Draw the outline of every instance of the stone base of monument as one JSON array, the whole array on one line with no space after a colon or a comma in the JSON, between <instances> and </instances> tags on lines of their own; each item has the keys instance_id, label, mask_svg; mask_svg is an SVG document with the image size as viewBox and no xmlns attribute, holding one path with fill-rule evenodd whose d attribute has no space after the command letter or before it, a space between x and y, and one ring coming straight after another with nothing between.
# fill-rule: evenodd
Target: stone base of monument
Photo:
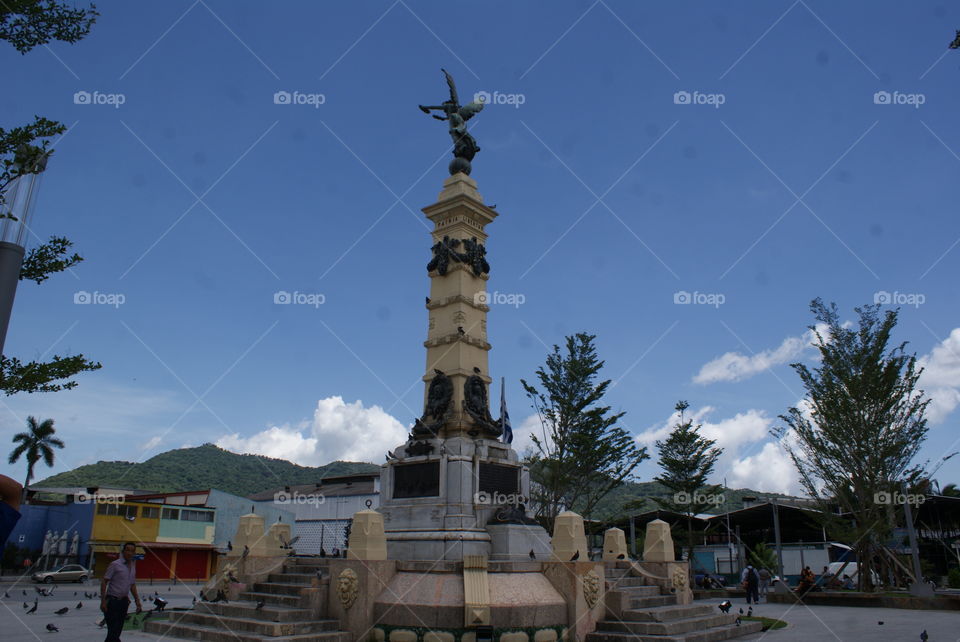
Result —
<instances>
[{"instance_id":1,"label":"stone base of monument","mask_svg":"<svg viewBox=\"0 0 960 642\"><path fill-rule=\"evenodd\" d=\"M491 561L531 561L530 552L534 553L533 560L551 560L552 552L550 537L544 529L538 525L516 524L488 524L486 529L490 536L492 552Z\"/></svg>"}]
</instances>

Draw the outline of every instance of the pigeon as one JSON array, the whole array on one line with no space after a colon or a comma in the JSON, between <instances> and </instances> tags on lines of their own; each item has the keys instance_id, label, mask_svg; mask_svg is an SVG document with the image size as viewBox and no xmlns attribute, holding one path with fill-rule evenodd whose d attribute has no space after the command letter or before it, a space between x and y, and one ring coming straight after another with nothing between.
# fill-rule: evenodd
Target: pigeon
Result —
<instances>
[{"instance_id":1,"label":"pigeon","mask_svg":"<svg viewBox=\"0 0 960 642\"><path fill-rule=\"evenodd\" d=\"M73 595L75 596L79 595L78 594L75 590Z\"/></svg>"},{"instance_id":2,"label":"pigeon","mask_svg":"<svg viewBox=\"0 0 960 642\"><path fill-rule=\"evenodd\" d=\"M882 621L878 621L878 625L882 625L885 623Z\"/></svg>"},{"instance_id":3,"label":"pigeon","mask_svg":"<svg viewBox=\"0 0 960 642\"><path fill-rule=\"evenodd\" d=\"M430 297L425 297L426 306L427 304L428 306L431 302L431 301Z\"/></svg>"},{"instance_id":4,"label":"pigeon","mask_svg":"<svg viewBox=\"0 0 960 642\"><path fill-rule=\"evenodd\" d=\"M244 549L242 555L241 554L241 559L243 559L247 557L249 553L249 547L246 545L244 545Z\"/></svg>"},{"instance_id":5,"label":"pigeon","mask_svg":"<svg viewBox=\"0 0 960 642\"><path fill-rule=\"evenodd\" d=\"M4 597L8 599L10 597L9 592L6 592L5 590Z\"/></svg>"},{"instance_id":6,"label":"pigeon","mask_svg":"<svg viewBox=\"0 0 960 642\"><path fill-rule=\"evenodd\" d=\"M51 623L47 623L49 624L46 624L46 630L52 632L59 632L59 630L57 626Z\"/></svg>"},{"instance_id":7,"label":"pigeon","mask_svg":"<svg viewBox=\"0 0 960 642\"><path fill-rule=\"evenodd\" d=\"M29 607L29 603L28 602L24 602L23 604L23 608L26 609Z\"/></svg>"},{"instance_id":8,"label":"pigeon","mask_svg":"<svg viewBox=\"0 0 960 642\"><path fill-rule=\"evenodd\" d=\"M231 582L235 583L239 583L239 579L231 572L233 571L228 571L228 578Z\"/></svg>"},{"instance_id":9,"label":"pigeon","mask_svg":"<svg viewBox=\"0 0 960 642\"><path fill-rule=\"evenodd\" d=\"M926 630L924 629L920 635L920 638L922 642L927 642L929 636L928 635Z\"/></svg>"},{"instance_id":10,"label":"pigeon","mask_svg":"<svg viewBox=\"0 0 960 642\"><path fill-rule=\"evenodd\" d=\"M580 553L579 548L571 558L570 561L577 561L580 557Z\"/></svg>"},{"instance_id":11,"label":"pigeon","mask_svg":"<svg viewBox=\"0 0 960 642\"><path fill-rule=\"evenodd\" d=\"M743 615L744 612L742 608L743 607L739 608L739 614L742 615Z\"/></svg>"},{"instance_id":12,"label":"pigeon","mask_svg":"<svg viewBox=\"0 0 960 642\"><path fill-rule=\"evenodd\" d=\"M22 591L22 592L25 597L27 595L27 591L25 590Z\"/></svg>"},{"instance_id":13,"label":"pigeon","mask_svg":"<svg viewBox=\"0 0 960 642\"><path fill-rule=\"evenodd\" d=\"M74 608L78 609L81 609L83 605L82 602L78 602L77 606Z\"/></svg>"},{"instance_id":14,"label":"pigeon","mask_svg":"<svg viewBox=\"0 0 960 642\"><path fill-rule=\"evenodd\" d=\"M26 610L26 614L30 614L35 613L38 607L38 603L37 600L35 600L34 604L27 612Z\"/></svg>"},{"instance_id":15,"label":"pigeon","mask_svg":"<svg viewBox=\"0 0 960 642\"><path fill-rule=\"evenodd\" d=\"M752 616L752 607L748 607L748 609L747 616L750 617Z\"/></svg>"},{"instance_id":16,"label":"pigeon","mask_svg":"<svg viewBox=\"0 0 960 642\"><path fill-rule=\"evenodd\" d=\"M732 605L732 604L729 600L725 600L718 605L718 607L724 614L728 613Z\"/></svg>"},{"instance_id":17,"label":"pigeon","mask_svg":"<svg viewBox=\"0 0 960 642\"><path fill-rule=\"evenodd\" d=\"M626 558L626 554L624 553L619 554L616 559L621 560L622 560Z\"/></svg>"},{"instance_id":18,"label":"pigeon","mask_svg":"<svg viewBox=\"0 0 960 642\"><path fill-rule=\"evenodd\" d=\"M320 557L323 558L327 557L327 554L324 548L322 547L321 546L320 553Z\"/></svg>"},{"instance_id":19,"label":"pigeon","mask_svg":"<svg viewBox=\"0 0 960 642\"><path fill-rule=\"evenodd\" d=\"M535 560L536 558L535 552L532 548L529 553L529 557L531 560Z\"/></svg>"},{"instance_id":20,"label":"pigeon","mask_svg":"<svg viewBox=\"0 0 960 642\"><path fill-rule=\"evenodd\" d=\"M197 599L195 595L192 599L192 605L195 606L196 604Z\"/></svg>"},{"instance_id":21,"label":"pigeon","mask_svg":"<svg viewBox=\"0 0 960 642\"><path fill-rule=\"evenodd\" d=\"M157 612L163 612L168 602L164 599L158 597L152 600Z\"/></svg>"},{"instance_id":22,"label":"pigeon","mask_svg":"<svg viewBox=\"0 0 960 642\"><path fill-rule=\"evenodd\" d=\"M261 599L262 600L257 601L255 608L255 610L259 610L258 611L262 609L265 603L265 601Z\"/></svg>"},{"instance_id":23,"label":"pigeon","mask_svg":"<svg viewBox=\"0 0 960 642\"><path fill-rule=\"evenodd\" d=\"M457 329L458 333L460 336L464 336L465 334L465 332L462 326L458 326Z\"/></svg>"},{"instance_id":24,"label":"pigeon","mask_svg":"<svg viewBox=\"0 0 960 642\"><path fill-rule=\"evenodd\" d=\"M97 623L97 625L99 628L103 628L105 625L105 618L101 620L101 621Z\"/></svg>"},{"instance_id":25,"label":"pigeon","mask_svg":"<svg viewBox=\"0 0 960 642\"><path fill-rule=\"evenodd\" d=\"M69 607L63 607L63 608L56 610L54 613L61 616L67 614L65 613L69 612Z\"/></svg>"},{"instance_id":26,"label":"pigeon","mask_svg":"<svg viewBox=\"0 0 960 642\"><path fill-rule=\"evenodd\" d=\"M741 624L741 618L738 616L735 621L735 625L739 627Z\"/></svg>"}]
</instances>

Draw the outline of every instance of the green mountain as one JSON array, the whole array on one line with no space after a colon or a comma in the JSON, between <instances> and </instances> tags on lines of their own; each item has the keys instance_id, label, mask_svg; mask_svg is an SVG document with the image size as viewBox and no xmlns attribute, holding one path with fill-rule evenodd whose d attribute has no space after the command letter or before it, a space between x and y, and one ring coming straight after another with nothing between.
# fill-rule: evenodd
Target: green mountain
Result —
<instances>
[{"instance_id":1,"label":"green mountain","mask_svg":"<svg viewBox=\"0 0 960 642\"><path fill-rule=\"evenodd\" d=\"M380 467L369 463L336 461L320 467L303 467L284 460L254 455L232 453L209 443L198 447L173 450L159 454L141 463L118 461L102 461L52 476L31 485L39 487L112 487L172 492L194 490L216 489L241 496L245 496L282 486L315 483L324 477L377 471Z\"/></svg>"}]
</instances>

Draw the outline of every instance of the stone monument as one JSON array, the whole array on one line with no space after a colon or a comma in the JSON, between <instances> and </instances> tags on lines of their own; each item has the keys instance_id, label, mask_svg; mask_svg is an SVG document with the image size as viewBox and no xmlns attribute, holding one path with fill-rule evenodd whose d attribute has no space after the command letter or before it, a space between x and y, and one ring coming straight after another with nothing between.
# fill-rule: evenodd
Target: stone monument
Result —
<instances>
[{"instance_id":1,"label":"stone monument","mask_svg":"<svg viewBox=\"0 0 960 642\"><path fill-rule=\"evenodd\" d=\"M471 161L479 148L463 123L484 106L478 102L461 106L452 77L444 71L452 98L439 106L421 106L422 111L441 110L454 140L454 161L436 202L422 209L433 225L429 260L425 262L431 288L426 299L427 321L424 411L415 421L408 441L393 450L381 472L381 505L389 559L461 561L467 555L481 555L492 560L526 559L531 550L545 559L550 555L549 535L528 516L529 474L510 445L501 441L502 425L490 414L489 391L491 380L488 357L491 346L487 339L487 285L490 269L486 256L487 227L499 214L485 204L474 180L468 174Z\"/></svg>"}]
</instances>

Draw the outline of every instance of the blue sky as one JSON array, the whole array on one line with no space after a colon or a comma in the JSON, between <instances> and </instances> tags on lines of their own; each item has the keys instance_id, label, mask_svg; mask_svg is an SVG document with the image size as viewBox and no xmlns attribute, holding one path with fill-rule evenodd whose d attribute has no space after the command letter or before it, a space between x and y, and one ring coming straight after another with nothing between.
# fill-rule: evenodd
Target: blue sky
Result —
<instances>
[{"instance_id":1,"label":"blue sky","mask_svg":"<svg viewBox=\"0 0 960 642\"><path fill-rule=\"evenodd\" d=\"M523 296L523 305L494 305L488 320L491 376L506 377L510 412L525 444L531 411L518 379L531 379L550 346L578 330L593 332L613 386L608 399L643 444L665 433L676 399L686 399L706 431L728 449L716 477L763 490L797 490L794 473L767 431L803 391L788 362L813 359L805 335L814 296L837 302L846 316L884 291L903 304L898 334L928 365L924 386L936 402L924 456L935 460L959 447L960 321L957 317L960 53L946 48L960 24L960 7L934 2L497 2L455 7L443 2L309 2L259 3L206 0L145 3L99 2L101 17L88 38L77 45L52 44L21 56L8 46L0 50L7 88L0 97L4 128L42 115L69 124L44 177L32 243L56 233L70 237L87 260L68 274L19 289L5 352L25 358L80 352L105 364L68 393L6 398L0 419L8 435L30 414L54 418L66 444L52 473L102 459L138 461L167 449L209 442L319 465L337 457L380 462L421 408L430 238L421 209L437 198L449 158L445 128L416 109L446 98L440 66L452 72L465 99L482 90L500 97L471 122L480 147L472 178L501 215L489 228L490 291ZM279 291L311 295L320 305L276 305ZM958 457L937 472L942 482L960 481ZM300 104L275 104L274 95L283 91L309 97ZM650 461L638 470L641 481L657 474ZM2 464L0 471L22 478L21 465Z\"/></svg>"}]
</instances>

